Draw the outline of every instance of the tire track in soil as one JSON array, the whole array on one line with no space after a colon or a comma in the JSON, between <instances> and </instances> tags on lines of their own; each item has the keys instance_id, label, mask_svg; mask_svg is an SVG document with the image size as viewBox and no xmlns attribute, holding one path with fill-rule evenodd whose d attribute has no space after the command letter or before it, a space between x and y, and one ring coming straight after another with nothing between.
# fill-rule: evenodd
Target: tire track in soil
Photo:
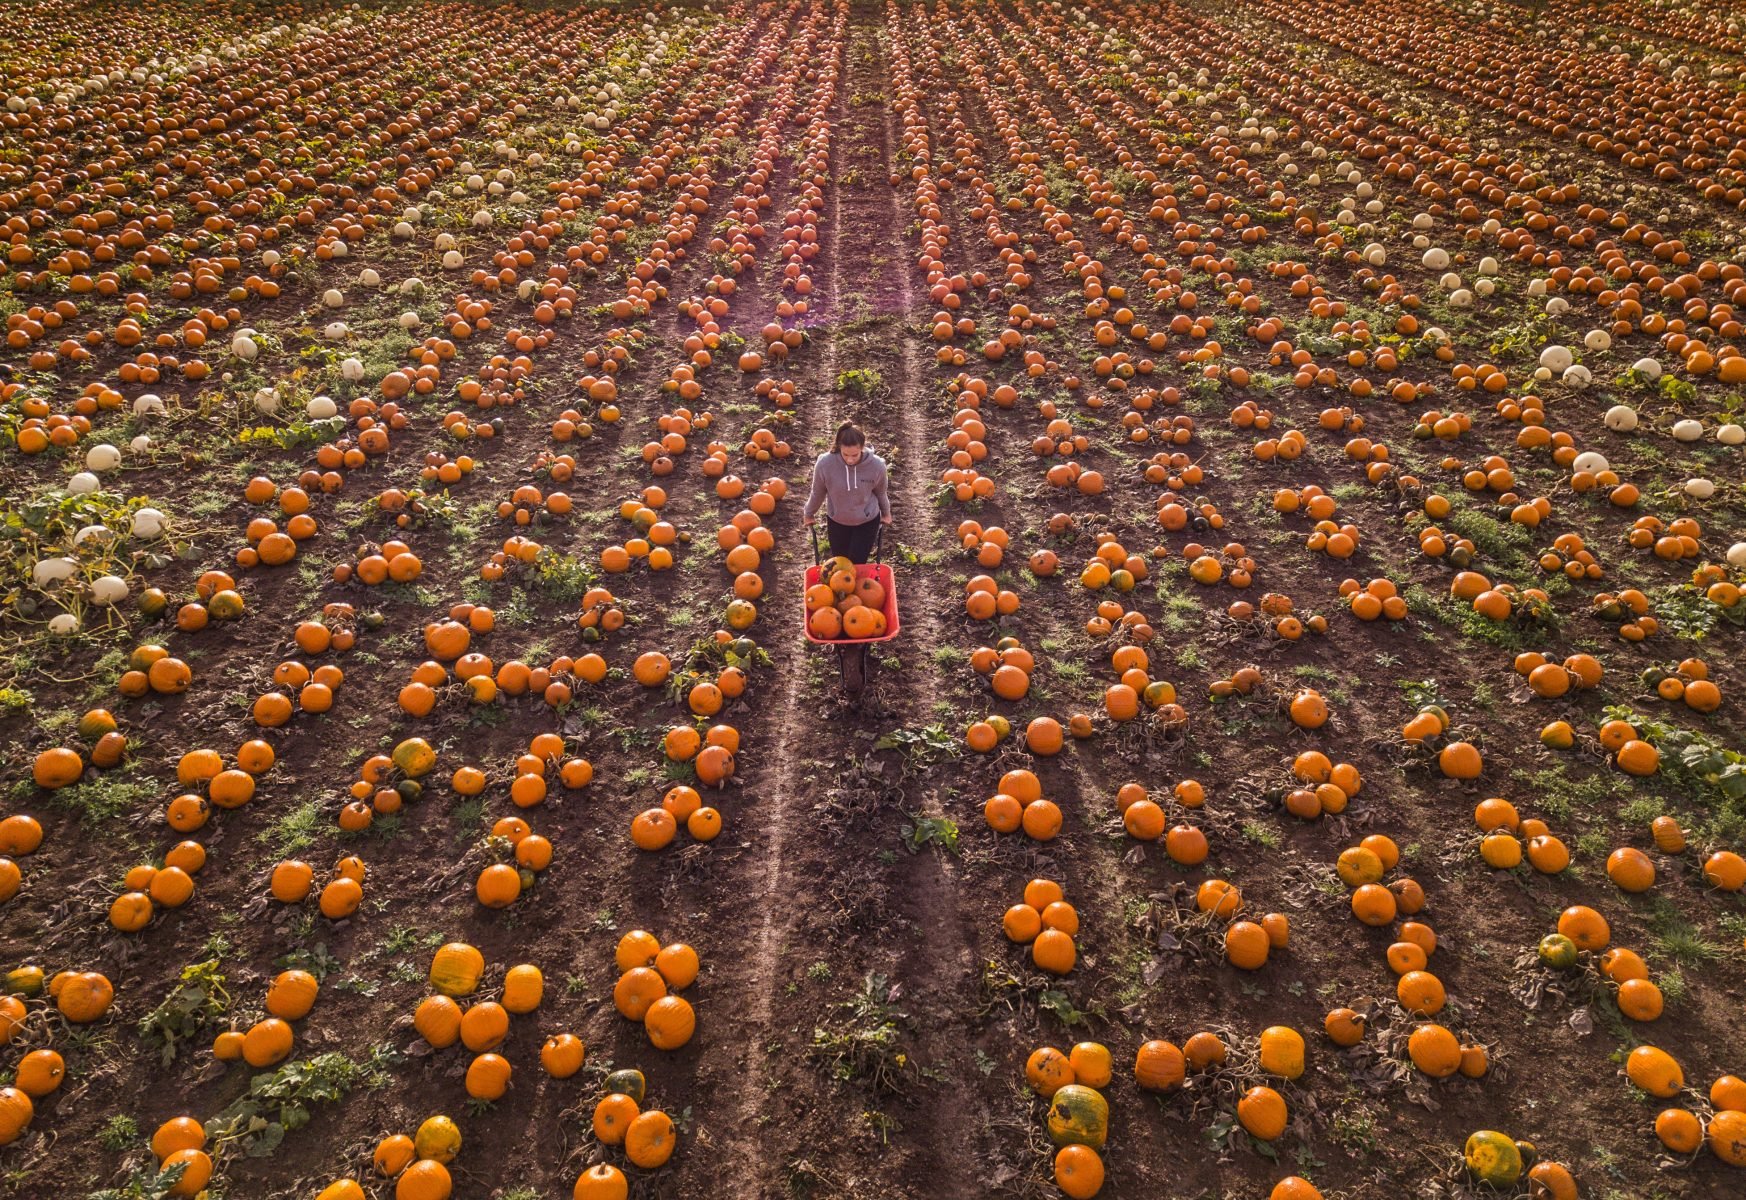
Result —
<instances>
[{"instance_id":1,"label":"tire track in soil","mask_svg":"<svg viewBox=\"0 0 1746 1200\"><path fill-rule=\"evenodd\" d=\"M741 1067L731 1078L741 1091L729 1135L718 1146L738 1179L759 1181L749 1195L772 1196L787 1193L787 1184L772 1173L787 1163L791 1146L774 1155L763 1130L778 1116L777 1084L791 1065L773 1052L781 1032L777 1012L778 985L790 976L782 964L798 915L792 900L804 894L803 864L788 852L790 841L806 823L806 769L817 758L816 730L804 717L809 707L809 650L778 623L780 641L767 647L782 681L779 698L765 726L772 730L793 730L774 751L775 777L759 808L761 878L747 881L743 895L757 907L757 927L747 955L736 965L744 1008L735 1018L738 1032L727 1043L744 1049ZM827 295L813 298L813 312L822 306L829 316L820 356L783 362L799 386L803 403L814 394L821 398L809 424L814 434L834 428L839 413L833 383L838 370L839 341L832 328L839 322L843 289L840 185L826 190ZM788 529L776 555L775 585L765 606L785 614L812 549L794 502L804 498L793 494L786 511ZM798 179L797 163L784 159L772 178L772 195L788 195L788 184ZM833 124L841 131L848 108L845 88L839 86L833 109ZM767 312L780 297L761 282L750 290ZM836 159L839 139L833 136L831 152ZM810 466L802 450L800 468Z\"/></svg>"},{"instance_id":2,"label":"tire track in soil","mask_svg":"<svg viewBox=\"0 0 1746 1200\"><path fill-rule=\"evenodd\" d=\"M975 938L963 908L964 891L957 861L946 853L932 850L901 855L888 871L900 921L890 923L882 948L890 954L904 995L893 1005L910 1014L919 1065L955 1079L975 1078L968 1009L977 994L979 962ZM885 428L897 431L891 489L894 528L906 531L905 545L937 530L938 515L929 495L928 456L933 437L924 422L935 419L927 396L933 382L917 345L916 323L923 319L908 254L898 258L897 371L879 417ZM974 1195L984 1190L973 1163L981 1159L991 1114L984 1094L932 1087L905 1098L905 1129L924 1130L915 1151L946 1195ZM902 669L910 675L885 715L885 728L919 727L934 722L933 699L944 694L948 683L928 649L946 644L950 632L944 616L951 598L941 593L939 567L907 571L898 587L908 631ZM879 179L870 184L886 192L886 203L869 205L864 238L869 247L908 247L908 218L900 188L887 184L897 163L894 107L887 101L879 110ZM882 90L889 73L880 7L857 5L860 37L851 44L850 91ZM934 775L907 795L918 817L946 816ZM931 949L925 976L913 953L913 939L924 934ZM873 49L873 66L867 67L856 43ZM902 944L890 945L891 933L903 937Z\"/></svg>"}]
</instances>

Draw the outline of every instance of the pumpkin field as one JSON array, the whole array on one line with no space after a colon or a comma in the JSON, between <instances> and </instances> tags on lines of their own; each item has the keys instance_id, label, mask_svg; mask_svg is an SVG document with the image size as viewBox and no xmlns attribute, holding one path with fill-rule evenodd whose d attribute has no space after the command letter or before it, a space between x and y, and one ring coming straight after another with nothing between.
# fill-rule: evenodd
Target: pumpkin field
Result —
<instances>
[{"instance_id":1,"label":"pumpkin field","mask_svg":"<svg viewBox=\"0 0 1746 1200\"><path fill-rule=\"evenodd\" d=\"M1746 1194L1746 13L1742 0L101 0L4 5L0 70L0 1195L39 1200L1081 1199L1240 1200L1701 1200ZM833 560L804 512L815 462L849 421L890 472L876 569Z\"/></svg>"}]
</instances>

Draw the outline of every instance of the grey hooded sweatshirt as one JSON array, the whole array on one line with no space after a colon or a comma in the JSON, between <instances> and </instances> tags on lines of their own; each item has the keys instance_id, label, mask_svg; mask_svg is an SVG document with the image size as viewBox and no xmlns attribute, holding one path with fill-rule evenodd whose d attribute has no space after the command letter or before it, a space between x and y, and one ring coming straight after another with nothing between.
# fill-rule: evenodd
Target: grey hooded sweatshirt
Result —
<instances>
[{"instance_id":1,"label":"grey hooded sweatshirt","mask_svg":"<svg viewBox=\"0 0 1746 1200\"><path fill-rule=\"evenodd\" d=\"M822 505L828 506L828 516L842 525L860 525L879 517L888 517L891 511L887 491L887 470L884 461L872 453L870 445L864 445L860 460L851 466L835 450L819 456L814 467L811 492L803 509L803 517L809 522Z\"/></svg>"}]
</instances>

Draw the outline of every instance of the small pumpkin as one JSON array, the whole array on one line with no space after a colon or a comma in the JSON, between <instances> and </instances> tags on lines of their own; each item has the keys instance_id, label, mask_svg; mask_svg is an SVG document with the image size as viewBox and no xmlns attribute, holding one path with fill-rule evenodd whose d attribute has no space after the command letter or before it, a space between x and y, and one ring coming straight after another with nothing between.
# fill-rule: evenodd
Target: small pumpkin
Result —
<instances>
[{"instance_id":1,"label":"small pumpkin","mask_svg":"<svg viewBox=\"0 0 1746 1200\"><path fill-rule=\"evenodd\" d=\"M1049 1135L1057 1147L1076 1144L1098 1149L1104 1145L1108 1129L1108 1106L1102 1095L1090 1087L1075 1083L1059 1087L1051 1098L1047 1121Z\"/></svg>"},{"instance_id":2,"label":"small pumpkin","mask_svg":"<svg viewBox=\"0 0 1746 1200\"><path fill-rule=\"evenodd\" d=\"M0 1088L0 1146L8 1145L19 1138L34 1118L34 1106L30 1096L23 1091L12 1087Z\"/></svg>"},{"instance_id":3,"label":"small pumpkin","mask_svg":"<svg viewBox=\"0 0 1746 1200\"><path fill-rule=\"evenodd\" d=\"M607 1075L603 1083L605 1091L609 1094L624 1094L640 1105L646 1095L646 1083L644 1075L640 1070L625 1068L616 1070Z\"/></svg>"},{"instance_id":4,"label":"small pumpkin","mask_svg":"<svg viewBox=\"0 0 1746 1200\"><path fill-rule=\"evenodd\" d=\"M461 1149L462 1137L458 1128L450 1118L439 1114L426 1119L419 1127L414 1137L414 1146L418 1158L431 1160L444 1164L453 1160Z\"/></svg>"},{"instance_id":5,"label":"small pumpkin","mask_svg":"<svg viewBox=\"0 0 1746 1200\"><path fill-rule=\"evenodd\" d=\"M110 981L102 974L95 972L74 973L66 979L56 994L57 1008L68 1021L78 1024L91 1023L101 1018L113 1002L114 992Z\"/></svg>"},{"instance_id":6,"label":"small pumpkin","mask_svg":"<svg viewBox=\"0 0 1746 1200\"><path fill-rule=\"evenodd\" d=\"M485 965L482 953L472 946L464 943L449 943L439 948L433 956L429 974L429 981L432 987L447 996L457 997L469 995L476 990Z\"/></svg>"},{"instance_id":7,"label":"small pumpkin","mask_svg":"<svg viewBox=\"0 0 1746 1200\"><path fill-rule=\"evenodd\" d=\"M608 1164L598 1163L580 1175L573 1188L573 1200L625 1200L628 1195L628 1181L619 1169Z\"/></svg>"},{"instance_id":8,"label":"small pumpkin","mask_svg":"<svg viewBox=\"0 0 1746 1200\"><path fill-rule=\"evenodd\" d=\"M1521 1152L1514 1140L1499 1132L1491 1130L1479 1130L1470 1135L1464 1146L1464 1158L1467 1169L1474 1177L1482 1182L1503 1186L1513 1185L1520 1179L1523 1169Z\"/></svg>"},{"instance_id":9,"label":"small pumpkin","mask_svg":"<svg viewBox=\"0 0 1746 1200\"><path fill-rule=\"evenodd\" d=\"M570 1033L561 1033L549 1037L542 1047L540 1057L542 1066L550 1077L558 1079L568 1078L576 1074L585 1063L586 1047L582 1040Z\"/></svg>"},{"instance_id":10,"label":"small pumpkin","mask_svg":"<svg viewBox=\"0 0 1746 1200\"><path fill-rule=\"evenodd\" d=\"M1141 1046L1136 1054L1135 1075L1139 1087L1151 1091L1164 1091L1181 1085L1187 1072L1183 1051L1172 1043L1162 1040L1150 1040Z\"/></svg>"},{"instance_id":11,"label":"small pumpkin","mask_svg":"<svg viewBox=\"0 0 1746 1200\"><path fill-rule=\"evenodd\" d=\"M624 1146L627 1157L634 1165L644 1169L655 1169L665 1164L676 1148L676 1130L670 1117L659 1109L640 1112L633 1120L625 1132Z\"/></svg>"}]
</instances>

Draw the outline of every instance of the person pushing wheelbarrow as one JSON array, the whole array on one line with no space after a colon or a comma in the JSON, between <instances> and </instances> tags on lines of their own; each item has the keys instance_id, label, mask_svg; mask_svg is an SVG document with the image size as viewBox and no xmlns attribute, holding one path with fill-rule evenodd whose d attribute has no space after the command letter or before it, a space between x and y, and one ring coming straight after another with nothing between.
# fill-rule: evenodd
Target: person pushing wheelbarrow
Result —
<instances>
[{"instance_id":1,"label":"person pushing wheelbarrow","mask_svg":"<svg viewBox=\"0 0 1746 1200\"><path fill-rule=\"evenodd\" d=\"M805 573L803 619L806 638L817 644L834 646L839 656L845 697L856 705L867 683L867 646L896 637L899 626L894 572L879 560L883 528L892 522L886 464L870 452L863 432L851 422L838 428L832 450L818 457L802 518L812 532L814 563ZM821 506L826 509L830 562L821 562L814 519Z\"/></svg>"},{"instance_id":2,"label":"person pushing wheelbarrow","mask_svg":"<svg viewBox=\"0 0 1746 1200\"><path fill-rule=\"evenodd\" d=\"M891 524L892 518L887 489L888 477L885 461L870 452L864 433L852 422L839 426L832 450L819 456L814 466L810 493L803 509L803 520L810 525L821 507L827 509L827 537L832 557L845 557L858 566L868 561L883 526Z\"/></svg>"}]
</instances>

